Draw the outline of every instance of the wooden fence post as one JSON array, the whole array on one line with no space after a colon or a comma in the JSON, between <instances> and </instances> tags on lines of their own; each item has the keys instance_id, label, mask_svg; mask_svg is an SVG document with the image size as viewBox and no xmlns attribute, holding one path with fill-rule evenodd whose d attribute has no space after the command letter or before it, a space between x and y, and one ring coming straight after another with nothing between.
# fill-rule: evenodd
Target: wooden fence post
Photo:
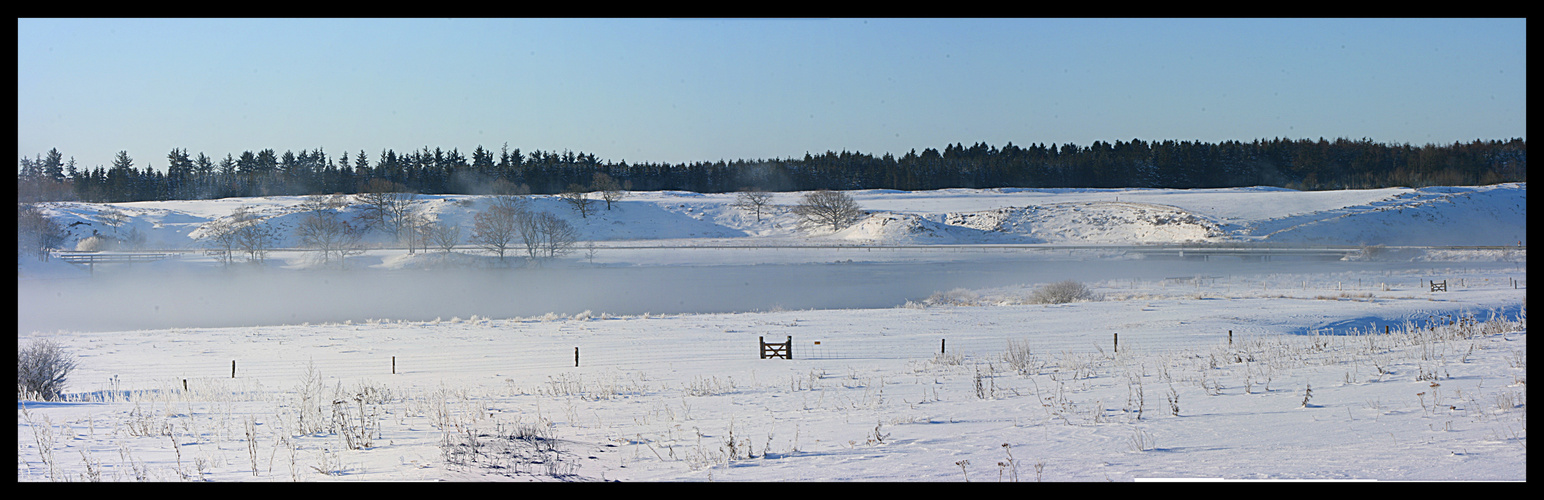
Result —
<instances>
[{"instance_id":1,"label":"wooden fence post","mask_svg":"<svg viewBox=\"0 0 1544 500\"><path fill-rule=\"evenodd\" d=\"M788 335L786 341L786 352L787 356L786 359L793 359L792 348L793 344L791 340L791 335Z\"/></svg>"},{"instance_id":2,"label":"wooden fence post","mask_svg":"<svg viewBox=\"0 0 1544 500\"><path fill-rule=\"evenodd\" d=\"M1228 343L1230 347L1231 347L1233 343L1232 332L1231 330L1228 330Z\"/></svg>"},{"instance_id":3,"label":"wooden fence post","mask_svg":"<svg viewBox=\"0 0 1544 500\"><path fill-rule=\"evenodd\" d=\"M941 354L946 353L946 339L941 339Z\"/></svg>"},{"instance_id":4,"label":"wooden fence post","mask_svg":"<svg viewBox=\"0 0 1544 500\"><path fill-rule=\"evenodd\" d=\"M391 362L392 374L394 375L396 374L395 367L395 356L391 356Z\"/></svg>"},{"instance_id":5,"label":"wooden fence post","mask_svg":"<svg viewBox=\"0 0 1544 500\"><path fill-rule=\"evenodd\" d=\"M236 360L232 360L232 365L231 378L235 378L236 376Z\"/></svg>"},{"instance_id":6,"label":"wooden fence post","mask_svg":"<svg viewBox=\"0 0 1544 500\"><path fill-rule=\"evenodd\" d=\"M575 367L579 367L579 347L575 346Z\"/></svg>"},{"instance_id":7,"label":"wooden fence post","mask_svg":"<svg viewBox=\"0 0 1544 500\"><path fill-rule=\"evenodd\" d=\"M1118 353L1118 333L1114 333L1113 336L1114 346L1113 344L1114 350L1114 352Z\"/></svg>"}]
</instances>

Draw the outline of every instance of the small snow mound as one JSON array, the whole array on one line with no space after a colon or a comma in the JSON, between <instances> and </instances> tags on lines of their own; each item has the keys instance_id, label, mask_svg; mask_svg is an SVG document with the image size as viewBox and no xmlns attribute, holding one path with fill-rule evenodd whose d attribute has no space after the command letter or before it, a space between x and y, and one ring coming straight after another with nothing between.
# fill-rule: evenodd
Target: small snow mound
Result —
<instances>
[{"instance_id":1,"label":"small snow mound","mask_svg":"<svg viewBox=\"0 0 1544 500\"><path fill-rule=\"evenodd\" d=\"M834 237L841 239L877 243L893 244L908 243L953 243L956 239L947 227L943 225L912 214L878 213L866 216L851 226L835 233Z\"/></svg>"},{"instance_id":2,"label":"small snow mound","mask_svg":"<svg viewBox=\"0 0 1544 500\"><path fill-rule=\"evenodd\" d=\"M1216 223L1177 207L1147 203L1089 202L1009 207L985 211L946 214L945 224L998 233L1027 242L1068 243L1167 243L1221 239L1225 236Z\"/></svg>"}]
</instances>

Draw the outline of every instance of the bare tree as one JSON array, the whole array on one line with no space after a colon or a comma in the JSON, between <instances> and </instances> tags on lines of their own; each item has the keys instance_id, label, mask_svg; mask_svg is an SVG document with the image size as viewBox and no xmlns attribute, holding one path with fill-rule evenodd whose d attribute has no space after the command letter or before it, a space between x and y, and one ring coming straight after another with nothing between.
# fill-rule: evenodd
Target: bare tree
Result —
<instances>
[{"instance_id":1,"label":"bare tree","mask_svg":"<svg viewBox=\"0 0 1544 500\"><path fill-rule=\"evenodd\" d=\"M122 246L134 250L142 250L146 245L146 235L135 226L130 226L128 230L118 238Z\"/></svg>"},{"instance_id":2,"label":"bare tree","mask_svg":"<svg viewBox=\"0 0 1544 500\"><path fill-rule=\"evenodd\" d=\"M221 218L209 222L201 226L199 239L208 250L206 254L216 255L224 265L228 266L232 262L234 251L238 248L237 239L236 224L229 218Z\"/></svg>"},{"instance_id":3,"label":"bare tree","mask_svg":"<svg viewBox=\"0 0 1544 500\"><path fill-rule=\"evenodd\" d=\"M520 236L516 223L517 216L525 211L523 198L516 196L495 196L489 208L474 215L474 227L469 241L483 248L497 253L502 261L506 252Z\"/></svg>"},{"instance_id":4,"label":"bare tree","mask_svg":"<svg viewBox=\"0 0 1544 500\"><path fill-rule=\"evenodd\" d=\"M588 213L592 210L592 205L593 201L588 198L588 194L586 188L577 184L569 184L567 188L557 196L569 203L578 211L582 218L587 218Z\"/></svg>"},{"instance_id":5,"label":"bare tree","mask_svg":"<svg viewBox=\"0 0 1544 500\"><path fill-rule=\"evenodd\" d=\"M513 221L519 243L525 247L528 259L537 259L540 255L544 240L540 230L540 225L537 219L537 214L529 211L522 211L514 215Z\"/></svg>"},{"instance_id":6,"label":"bare tree","mask_svg":"<svg viewBox=\"0 0 1544 500\"><path fill-rule=\"evenodd\" d=\"M278 236L272 229L262 225L262 220L250 211L250 207L238 207L231 216L236 246L248 254L249 261L255 260L260 263L264 262L267 252L271 250L278 240Z\"/></svg>"},{"instance_id":7,"label":"bare tree","mask_svg":"<svg viewBox=\"0 0 1544 500\"><path fill-rule=\"evenodd\" d=\"M29 255L43 261L47 260L51 250L60 246L66 237L66 233L63 227L45 214L34 204L19 204L18 221L18 256Z\"/></svg>"},{"instance_id":8,"label":"bare tree","mask_svg":"<svg viewBox=\"0 0 1544 500\"><path fill-rule=\"evenodd\" d=\"M99 222L111 228L116 236L118 227L126 223L127 219L127 215L119 209L109 207L98 214Z\"/></svg>"},{"instance_id":9,"label":"bare tree","mask_svg":"<svg viewBox=\"0 0 1544 500\"><path fill-rule=\"evenodd\" d=\"M406 243L410 255L418 249L427 250L432 230L433 220L428 215L418 211L414 211L407 214L402 225L402 241Z\"/></svg>"},{"instance_id":10,"label":"bare tree","mask_svg":"<svg viewBox=\"0 0 1544 500\"><path fill-rule=\"evenodd\" d=\"M565 220L547 212L542 212L536 216L537 226L542 234L544 255L549 258L565 255L574 251L578 236L577 231Z\"/></svg>"},{"instance_id":11,"label":"bare tree","mask_svg":"<svg viewBox=\"0 0 1544 500\"><path fill-rule=\"evenodd\" d=\"M308 198L302 206L306 211L296 229L296 234L302 245L319 251L324 265L330 263L335 255L341 269L345 265L347 256L363 253L362 237L364 232L348 224L337 210L342 207L342 202L337 198L325 196L314 196Z\"/></svg>"},{"instance_id":12,"label":"bare tree","mask_svg":"<svg viewBox=\"0 0 1544 500\"><path fill-rule=\"evenodd\" d=\"M430 224L429 238L432 243L443 251L447 253L451 252L456 245L460 243L460 236L461 232L459 226L438 221L436 221Z\"/></svg>"},{"instance_id":13,"label":"bare tree","mask_svg":"<svg viewBox=\"0 0 1544 500\"><path fill-rule=\"evenodd\" d=\"M770 208L771 204L772 195L768 192L753 188L748 188L738 193L733 207L754 212L758 221L760 223L762 214Z\"/></svg>"},{"instance_id":14,"label":"bare tree","mask_svg":"<svg viewBox=\"0 0 1544 500\"><path fill-rule=\"evenodd\" d=\"M573 251L577 241L577 232L567 221L548 212L521 212L515 216L515 225L521 243L525 246L528 258L534 260L565 255Z\"/></svg>"},{"instance_id":15,"label":"bare tree","mask_svg":"<svg viewBox=\"0 0 1544 500\"><path fill-rule=\"evenodd\" d=\"M356 199L363 209L360 219L366 228L379 227L390 233L400 241L405 237L417 200L417 195L407 191L404 187L382 179L374 179L365 185L364 192L355 195Z\"/></svg>"},{"instance_id":16,"label":"bare tree","mask_svg":"<svg viewBox=\"0 0 1544 500\"><path fill-rule=\"evenodd\" d=\"M791 212L800 218L800 223L817 226L829 226L834 231L842 229L855 222L862 215L862 211L854 199L845 192L825 190L819 190L806 193L803 197L801 203L792 208Z\"/></svg>"},{"instance_id":17,"label":"bare tree","mask_svg":"<svg viewBox=\"0 0 1544 500\"><path fill-rule=\"evenodd\" d=\"M602 199L606 202L606 209L609 211L613 202L617 201L625 197L626 193L624 186L620 184L612 177L604 173L596 172L593 176L593 188L597 190L601 195Z\"/></svg>"}]
</instances>

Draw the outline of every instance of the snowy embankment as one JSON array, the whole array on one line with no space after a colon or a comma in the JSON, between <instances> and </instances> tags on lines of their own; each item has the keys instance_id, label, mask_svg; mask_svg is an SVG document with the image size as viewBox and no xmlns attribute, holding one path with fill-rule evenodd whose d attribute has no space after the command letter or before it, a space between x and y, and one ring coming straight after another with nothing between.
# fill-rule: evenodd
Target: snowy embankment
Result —
<instances>
[{"instance_id":1,"label":"snowy embankment","mask_svg":"<svg viewBox=\"0 0 1544 500\"><path fill-rule=\"evenodd\" d=\"M1526 184L1516 183L1491 186L1301 192L1274 188L1242 188L1195 190L1145 189L957 189L917 192L874 190L849 192L868 214L855 225L838 232L802 230L786 208L798 203L800 193L774 193L772 213L758 219L734 206L735 193L705 194L672 191L631 193L607 211L602 202L592 216L582 217L555 196L530 196L530 209L555 213L577 227L580 241L623 241L701 239L745 239L747 244L959 244L982 243L1116 244L1235 242L1349 245L1492 246L1526 244ZM154 249L197 249L202 226L245 206L279 232L278 248L299 247L293 234L303 197L254 198L101 204L49 203L44 210L70 231L65 246L72 247L95 232L119 236L136 231L146 236L142 247ZM463 227L463 238L469 235L474 213L486 208L486 198L460 195L422 195L419 210L442 223ZM102 211L109 207L124 213L127 222L119 226L104 225ZM372 242L385 245L386 236L375 232Z\"/></svg>"}]
</instances>

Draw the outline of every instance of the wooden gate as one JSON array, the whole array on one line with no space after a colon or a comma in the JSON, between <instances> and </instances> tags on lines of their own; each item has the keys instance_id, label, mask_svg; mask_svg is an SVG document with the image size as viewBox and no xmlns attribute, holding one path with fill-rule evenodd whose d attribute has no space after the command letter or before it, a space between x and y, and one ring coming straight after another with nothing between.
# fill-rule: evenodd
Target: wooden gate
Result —
<instances>
[{"instance_id":1,"label":"wooden gate","mask_svg":"<svg viewBox=\"0 0 1544 500\"><path fill-rule=\"evenodd\" d=\"M766 343L763 337L759 337L760 349L760 358L763 359L780 357L784 359L792 359L792 352L791 348L792 344L791 336L788 335L786 343Z\"/></svg>"}]
</instances>

